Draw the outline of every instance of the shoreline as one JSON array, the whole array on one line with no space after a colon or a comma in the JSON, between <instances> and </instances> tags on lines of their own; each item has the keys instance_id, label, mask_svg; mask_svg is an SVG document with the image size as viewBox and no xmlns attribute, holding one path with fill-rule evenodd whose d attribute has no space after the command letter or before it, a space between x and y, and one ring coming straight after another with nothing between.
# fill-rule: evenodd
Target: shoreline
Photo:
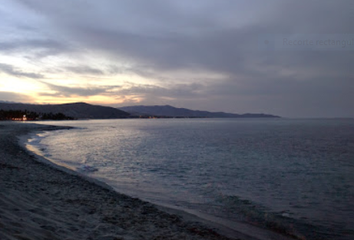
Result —
<instances>
[{"instance_id":1,"label":"shoreline","mask_svg":"<svg viewBox=\"0 0 354 240\"><path fill-rule=\"evenodd\" d=\"M200 223L206 227L214 230L218 233L229 238L233 239L235 238L245 240L289 240L293 239L275 232L250 225L246 223L228 221L228 220L202 213L192 209L187 209L175 206L163 204L160 202L150 202L149 200L143 199L138 196L134 197L126 193L120 191L102 180L91 177L77 171L72 166L68 166L63 163L57 162L46 157L41 154L40 150L35 148L29 149L33 147L27 143L29 139L34 138L39 133L50 131L54 131L75 129L77 127L54 126L54 129L35 131L25 135L18 137L20 146L34 154L37 160L54 168L69 174L80 177L89 182L104 188L132 198L137 198L153 205L160 210L167 213L179 216L191 222L195 222ZM42 126L52 126L50 125L46 125L38 124Z\"/></svg>"},{"instance_id":2,"label":"shoreline","mask_svg":"<svg viewBox=\"0 0 354 240\"><path fill-rule=\"evenodd\" d=\"M160 207L150 203L118 193L106 184L88 177L84 177L74 171L46 162L39 161L38 157L20 145L18 137L24 139L24 135L35 132L63 129L62 127L35 124L7 123L2 122L0 126L0 143L3 147L0 151L1 156L0 165L0 186L2 190L0 194L0 238L5 240L10 239L93 239L109 240L120 239L238 239L251 239L240 233L230 238L222 236L216 228L210 229L211 225L201 223L192 217L186 220L186 216L166 211Z\"/></svg>"}]
</instances>

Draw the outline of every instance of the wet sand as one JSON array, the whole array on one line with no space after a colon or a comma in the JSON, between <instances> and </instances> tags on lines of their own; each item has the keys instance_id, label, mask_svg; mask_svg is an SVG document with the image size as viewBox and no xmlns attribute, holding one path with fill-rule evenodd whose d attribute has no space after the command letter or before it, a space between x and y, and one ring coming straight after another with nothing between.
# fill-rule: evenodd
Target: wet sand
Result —
<instances>
[{"instance_id":1,"label":"wet sand","mask_svg":"<svg viewBox=\"0 0 354 240\"><path fill-rule=\"evenodd\" d=\"M64 239L70 240L85 239L111 240L126 239L230 239L221 235L219 230L195 221L191 218L171 212L168 213L155 205L115 192L107 186L85 178L64 169L54 167L49 164L38 161L37 157L23 148L18 142L18 137L35 131L59 129L57 127L23 123L0 122L0 240L7 240L13 239L32 240L51 239L49 240ZM232 239L241 239L237 233L233 232Z\"/></svg>"}]
</instances>

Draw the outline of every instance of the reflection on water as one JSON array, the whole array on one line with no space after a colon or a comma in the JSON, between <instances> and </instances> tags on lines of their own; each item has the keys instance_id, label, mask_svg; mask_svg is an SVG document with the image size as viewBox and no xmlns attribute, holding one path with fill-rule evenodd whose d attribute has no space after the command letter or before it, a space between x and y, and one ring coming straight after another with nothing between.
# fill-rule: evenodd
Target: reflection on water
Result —
<instances>
[{"instance_id":1,"label":"reflection on water","mask_svg":"<svg viewBox=\"0 0 354 240\"><path fill-rule=\"evenodd\" d=\"M75 169L90 169L94 171L84 171L89 175L103 180L112 185L119 191L157 203L177 206L187 209L196 209L203 213L233 221L244 221L257 226L300 237L305 236L309 239L319 238L349 239L353 237L354 222L352 218L354 206L354 120L248 120L226 119L161 119L159 120L116 120L63 122L47 123L75 126L80 128L46 133L31 143L41 149L44 155L55 161L68 165Z\"/></svg>"}]
</instances>

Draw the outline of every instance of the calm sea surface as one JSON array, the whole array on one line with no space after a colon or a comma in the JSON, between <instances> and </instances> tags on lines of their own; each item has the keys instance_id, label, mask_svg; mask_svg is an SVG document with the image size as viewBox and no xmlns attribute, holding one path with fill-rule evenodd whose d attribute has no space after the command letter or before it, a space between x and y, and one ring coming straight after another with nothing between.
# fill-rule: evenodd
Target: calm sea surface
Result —
<instances>
[{"instance_id":1,"label":"calm sea surface","mask_svg":"<svg viewBox=\"0 0 354 240\"><path fill-rule=\"evenodd\" d=\"M78 128L43 133L30 140L30 144L40 150L44 156L57 163L106 182L119 191L155 203L167 206L173 206L224 219L230 222L244 222L251 225L304 239L354 239L354 120L302 120L274 119L270 120L234 119L154 119L152 120L109 120L54 122L43 122L47 124L73 126Z\"/></svg>"}]
</instances>

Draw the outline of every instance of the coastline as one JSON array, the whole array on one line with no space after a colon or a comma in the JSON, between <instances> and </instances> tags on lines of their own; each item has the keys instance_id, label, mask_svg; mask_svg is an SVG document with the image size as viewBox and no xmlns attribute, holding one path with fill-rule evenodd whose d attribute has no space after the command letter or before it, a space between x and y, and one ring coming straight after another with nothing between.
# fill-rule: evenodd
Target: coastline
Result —
<instances>
[{"instance_id":1,"label":"coastline","mask_svg":"<svg viewBox=\"0 0 354 240\"><path fill-rule=\"evenodd\" d=\"M41 161L33 154L25 149L19 143L18 137L37 131L45 131L63 129L62 127L35 124L11 123L0 123L0 143L2 147L0 151L1 156L0 163L0 212L0 239L13 239L99 239L103 240L118 239L232 239L221 235L217 229L211 229L209 224L196 222L196 218L179 213L175 214L167 210L136 198L132 198L114 191L108 185L81 175L65 168ZM237 237L233 231L233 239L253 239L240 233Z\"/></svg>"}]
</instances>

